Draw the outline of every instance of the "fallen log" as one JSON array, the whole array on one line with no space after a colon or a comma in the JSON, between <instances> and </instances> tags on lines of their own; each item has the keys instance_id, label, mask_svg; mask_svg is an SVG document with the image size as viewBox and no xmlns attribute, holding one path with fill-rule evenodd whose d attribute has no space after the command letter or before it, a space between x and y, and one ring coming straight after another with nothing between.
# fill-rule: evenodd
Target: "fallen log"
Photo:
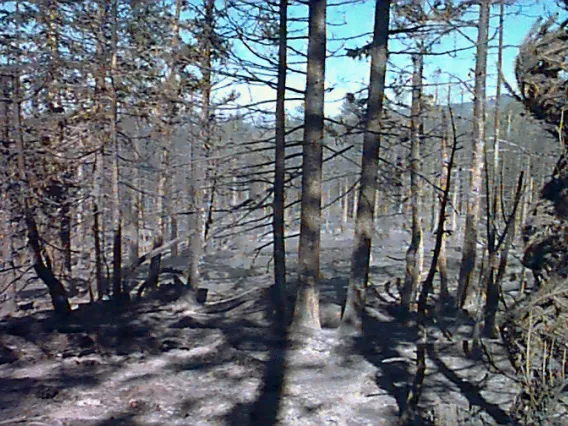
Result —
<instances>
[{"instance_id":1,"label":"fallen log","mask_svg":"<svg viewBox=\"0 0 568 426\"><path fill-rule=\"evenodd\" d=\"M126 277L134 273L136 269L154 257L166 251L176 244L192 235L194 231L191 231L185 234L163 244L162 245L139 257L128 266L123 267L122 272L122 276Z\"/></svg>"}]
</instances>

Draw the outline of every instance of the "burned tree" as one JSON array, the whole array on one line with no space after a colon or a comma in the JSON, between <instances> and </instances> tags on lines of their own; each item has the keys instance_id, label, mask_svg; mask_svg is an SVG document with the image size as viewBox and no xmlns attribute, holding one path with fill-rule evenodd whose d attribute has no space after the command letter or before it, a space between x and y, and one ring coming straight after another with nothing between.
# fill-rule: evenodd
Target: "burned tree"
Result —
<instances>
[{"instance_id":1,"label":"burned tree","mask_svg":"<svg viewBox=\"0 0 568 426\"><path fill-rule=\"evenodd\" d=\"M372 237L374 230L374 223L378 161L381 139L380 135L387 63L387 52L390 5L390 1L376 1L374 35L370 50L371 60L371 76L369 88L369 101L364 139L360 193L358 203L355 231L355 241L352 254L351 269L347 300L342 322L342 329L351 327L357 330L362 329L365 300L365 291L368 279Z\"/></svg>"},{"instance_id":2,"label":"burned tree","mask_svg":"<svg viewBox=\"0 0 568 426\"><path fill-rule=\"evenodd\" d=\"M486 82L488 46L489 14L490 1L484 0L479 3L479 17L475 74L473 125L471 170L469 174L469 183L463 253L459 276L459 282L456 300L458 308L462 308L471 292L476 263L477 247L477 237L478 233L477 226L479 222L481 201L483 158L485 139L485 118Z\"/></svg>"},{"instance_id":3,"label":"burned tree","mask_svg":"<svg viewBox=\"0 0 568 426\"><path fill-rule=\"evenodd\" d=\"M322 187L322 156L324 105L325 56L326 48L326 0L316 0L309 3L309 35L307 76L305 100L305 121L302 166L303 164L301 211L301 224L299 250L300 273L298 294L294 314L295 325L313 328L320 328L318 283L320 270L320 234Z\"/></svg>"}]
</instances>

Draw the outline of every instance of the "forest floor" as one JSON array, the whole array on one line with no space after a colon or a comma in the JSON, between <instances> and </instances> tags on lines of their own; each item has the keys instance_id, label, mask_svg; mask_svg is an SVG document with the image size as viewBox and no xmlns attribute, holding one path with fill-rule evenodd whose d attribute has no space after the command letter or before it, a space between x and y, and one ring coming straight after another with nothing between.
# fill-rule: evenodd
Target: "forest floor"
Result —
<instances>
[{"instance_id":1,"label":"forest floor","mask_svg":"<svg viewBox=\"0 0 568 426\"><path fill-rule=\"evenodd\" d=\"M0 320L0 425L140 425L395 425L413 376L416 337L414 327L404 326L398 318L396 278L404 277L404 255L409 235L393 230L375 243L368 307L369 317L364 338L347 343L336 328L349 273L350 238L340 235L323 235L321 296L324 328L317 332L295 332L284 339L270 328L267 290L273 280L265 265L269 257L260 256L255 265L250 264L250 252L227 250L207 257L203 266L204 287L209 289L208 302L203 306L190 303L176 293L176 286L166 286L154 297L131 302L126 308L113 307L108 301L91 304L77 302L71 319L62 324L47 309ZM444 412L447 424L508 424L508 412L517 392L505 351L498 340L486 342L484 358L476 361L463 354L463 342L471 338L472 320L460 313L438 313L430 325L430 341L424 391L420 403L422 419L417 424L427 424L431 411ZM456 276L461 253L451 246L447 251L451 277ZM294 281L295 255L292 249L289 263L290 281ZM169 265L183 262L182 258L166 260ZM515 293L515 282L509 282L510 291ZM427 244L426 267L431 249ZM37 298L37 288L28 295ZM223 301L244 293L231 302Z\"/></svg>"}]
</instances>

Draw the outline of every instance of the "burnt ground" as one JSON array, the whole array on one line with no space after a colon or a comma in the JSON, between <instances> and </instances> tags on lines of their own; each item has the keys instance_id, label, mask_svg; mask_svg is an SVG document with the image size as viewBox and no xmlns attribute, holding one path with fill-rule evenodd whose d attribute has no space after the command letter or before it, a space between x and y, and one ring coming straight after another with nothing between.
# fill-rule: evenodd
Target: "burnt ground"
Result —
<instances>
[{"instance_id":1,"label":"burnt ground","mask_svg":"<svg viewBox=\"0 0 568 426\"><path fill-rule=\"evenodd\" d=\"M302 425L395 425L414 371L415 332L412 326L404 326L398 318L396 277L403 277L406 233L392 231L375 244L365 337L354 341L339 334L336 328L348 276L350 241L347 237L326 235L322 247L323 278L321 285L322 312L325 328L320 332L301 331L283 336L270 326L268 287L272 280L263 255L252 266L247 251L228 250L207 257L203 269L209 296L204 307L188 301L180 288L166 284L158 294L120 307L103 302L89 304L75 298L76 308L68 322L57 321L47 309L0 320L0 425ZM427 373L418 424L426 424L432 410L445 417L441 424L505 424L517 390L505 352L498 341L486 341L485 354L482 360L473 360L464 354L464 341L471 338L472 320L463 314L436 312L431 322ZM455 277L461 253L453 248L448 249L450 271ZM289 259L290 278L293 282L295 255ZM168 259L173 266L184 259ZM507 284L514 295L515 282Z\"/></svg>"}]
</instances>

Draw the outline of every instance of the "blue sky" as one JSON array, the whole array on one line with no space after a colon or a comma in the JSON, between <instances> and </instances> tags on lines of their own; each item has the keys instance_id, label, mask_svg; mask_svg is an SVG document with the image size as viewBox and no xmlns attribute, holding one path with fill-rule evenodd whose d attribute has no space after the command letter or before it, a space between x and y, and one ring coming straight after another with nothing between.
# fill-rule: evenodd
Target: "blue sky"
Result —
<instances>
[{"instance_id":1,"label":"blue sky","mask_svg":"<svg viewBox=\"0 0 568 426\"><path fill-rule=\"evenodd\" d=\"M374 1L363 2L342 6L328 7L328 53L335 51L342 57L330 57L326 64L326 84L332 91L326 94L326 113L334 115L338 112L346 92L356 92L365 86L368 81L369 64L367 60L355 60L342 56L346 47L357 47L369 41L372 30L374 14ZM551 13L559 11L555 0L516 0L513 5L506 8L504 43L507 47L504 52L503 69L506 79L514 86L514 61L517 52L517 48L538 17L548 17ZM425 64L425 78L428 83L446 83L450 81L457 82L452 91L455 100L460 100L463 95L465 101L472 99L465 86L472 86L471 71L475 64L475 48L458 54L456 57L436 56L427 58ZM406 79L405 71L410 71L410 55L392 55L388 77L390 81L399 77ZM465 37L455 34L447 37L436 49L448 50L454 47L460 48L472 45L466 38L476 39L476 29L464 30ZM274 98L274 92L265 86L240 88L243 103L251 99L256 100ZM497 49L491 49L488 63L488 95L492 96L495 92L496 65ZM498 6L493 6L491 12L491 25L490 36L495 35L490 45L497 47L496 27L498 23ZM288 84L302 90L305 85L305 76L289 74ZM307 16L307 6L295 6L290 8L290 17ZM409 48L396 40L390 40L389 51L405 51ZM296 41L291 44L296 48L305 51L307 41ZM291 28L307 34L306 25L291 24ZM442 100L447 98L446 84L439 88L438 94ZM302 102L288 102L287 109L292 110ZM335 41L332 39L361 36L349 41ZM338 0L329 0L328 4L338 3ZM457 84L458 79L464 81L461 85ZM477 11L474 11L472 17L476 17ZM434 94L434 89L430 88L431 93Z\"/></svg>"},{"instance_id":2,"label":"blue sky","mask_svg":"<svg viewBox=\"0 0 568 426\"><path fill-rule=\"evenodd\" d=\"M335 52L337 56L328 58L326 66L326 87L334 89L326 94L326 114L333 115L338 113L346 93L359 91L368 84L369 60L355 60L344 56L346 47L353 48L369 42L373 27L375 0L363 0L342 6L333 6L343 0L328 0L328 53ZM514 61L517 52L517 48L538 17L545 18L551 14L560 11L555 0L507 0L515 5L506 7L504 42L507 47L504 52L503 69L506 79L515 87L514 70ZM475 49L460 53L457 57L439 56L426 58L425 69L425 79L427 83L437 83L441 84L438 95L442 99L446 99L447 95L445 83L459 79L472 86L471 71L475 64ZM241 93L240 105L254 101L275 99L275 92L265 85L238 85L220 89L218 96L234 88ZM402 75L402 80L408 77L403 73L410 71L410 55L391 55L391 64L388 75L390 83ZM488 96L495 94L496 60L496 48L490 51L488 71ZM446 38L437 49L442 50L471 46L465 37L454 34ZM289 73L287 85L303 90L305 86L305 75ZM294 23L289 23L290 35L307 35L307 23ZM294 5L289 8L290 19L307 16L307 6ZM471 99L464 84L460 85L456 84L452 90L455 100L461 100L462 92L466 101ZM498 23L498 7L494 6L491 11L492 15L490 35L496 35L495 29ZM392 38L388 49L392 51L403 51L408 48ZM291 46L303 52L307 51L307 40L291 41ZM250 54L237 42L232 43L238 54L250 59ZM291 111L302 104L301 100L287 103L287 109ZM476 40L476 29L464 30L467 37ZM301 60L290 53L289 62ZM338 41L334 38L354 38L348 41ZM491 46L496 47L497 43L496 36L491 42ZM9 2L3 7L13 8L13 2ZM475 18L477 11L473 10L471 18ZM219 0L219 7L223 7L223 0ZM297 68L306 69L298 64ZM276 54L276 49L271 53Z\"/></svg>"}]
</instances>

